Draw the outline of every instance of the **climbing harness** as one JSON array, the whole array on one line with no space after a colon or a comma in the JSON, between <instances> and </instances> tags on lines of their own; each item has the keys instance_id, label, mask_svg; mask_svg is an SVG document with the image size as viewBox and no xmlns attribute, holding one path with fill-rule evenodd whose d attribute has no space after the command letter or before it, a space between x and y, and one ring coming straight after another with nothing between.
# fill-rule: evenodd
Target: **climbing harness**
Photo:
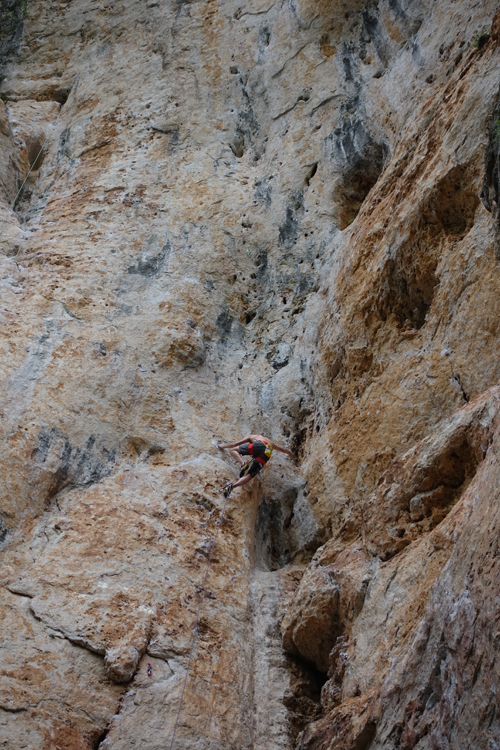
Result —
<instances>
[{"instance_id":1,"label":"climbing harness","mask_svg":"<svg viewBox=\"0 0 500 750\"><path fill-rule=\"evenodd\" d=\"M194 648L197 632L201 607L205 592L205 587L212 558L229 497L229 492L225 497L224 505L220 515L218 524L208 560L202 585L195 593L199 593L199 600L194 628L193 631L189 656L178 710L174 727L172 739L168 750L172 750L182 706Z\"/></svg>"},{"instance_id":2,"label":"climbing harness","mask_svg":"<svg viewBox=\"0 0 500 750\"><path fill-rule=\"evenodd\" d=\"M265 447L264 455L265 455L264 465L268 462L272 455L273 451L273 446L268 443L264 441L262 441L262 442ZM257 460L260 460L261 464L263 461L263 459L259 459L259 457L256 457Z\"/></svg>"},{"instance_id":3,"label":"climbing harness","mask_svg":"<svg viewBox=\"0 0 500 750\"><path fill-rule=\"evenodd\" d=\"M264 466L265 466L271 457L273 450L272 444L262 441L257 441L254 443L249 443L241 446L241 449L246 451L242 455L250 455L255 460Z\"/></svg>"}]
</instances>

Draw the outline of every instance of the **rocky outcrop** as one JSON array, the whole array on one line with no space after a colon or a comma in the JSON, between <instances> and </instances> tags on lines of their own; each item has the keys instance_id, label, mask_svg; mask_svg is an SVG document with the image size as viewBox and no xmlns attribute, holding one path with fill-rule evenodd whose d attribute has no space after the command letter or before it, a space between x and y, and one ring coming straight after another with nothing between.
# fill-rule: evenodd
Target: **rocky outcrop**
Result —
<instances>
[{"instance_id":1,"label":"rocky outcrop","mask_svg":"<svg viewBox=\"0 0 500 750\"><path fill-rule=\"evenodd\" d=\"M414 747L464 747L470 742L480 747L493 747L498 737L494 692L496 660L491 623L494 619L494 605L489 592L495 590L496 553L495 542L490 534L497 524L496 495L492 482L497 471L496 438L477 475L452 513L428 536L379 568L371 580L363 611L351 631L351 649L344 647L342 694L337 697L337 705L322 719L307 728L300 747L330 747L334 738L341 747L407 748ZM331 669L335 677L339 673L338 654L333 650ZM331 696L332 690L323 690Z\"/></svg>"},{"instance_id":2,"label":"rocky outcrop","mask_svg":"<svg viewBox=\"0 0 500 750\"><path fill-rule=\"evenodd\" d=\"M5 748L166 748L174 731L200 599L200 620L175 741L175 748L296 748L495 748L500 743L496 717L496 506L499 393L498 330L498 17L495 3L459 0L447 6L426 0L262 3L61 0L55 3L6 3L14 21L0 41L0 257L3 329L0 386L2 445L0 496L2 665L0 671L0 738ZM298 462L276 454L258 481L231 496L203 586L224 500L218 489L237 469L215 445L257 430L294 449Z\"/></svg>"},{"instance_id":3,"label":"rocky outcrop","mask_svg":"<svg viewBox=\"0 0 500 750\"><path fill-rule=\"evenodd\" d=\"M345 702L361 694L369 697L369 702L358 702L364 712L369 703L375 729L374 694L382 701L384 678L389 680L413 648L427 611L444 567L455 556L462 535L469 526L474 501L485 481L484 474L496 456L491 441L498 428L489 421L498 414L498 388L494 388L445 421L435 432L393 463L381 478L377 489L362 510L360 522L362 533L356 543L342 544L341 533L318 551L308 571L303 577L282 625L285 647L315 662L329 677L322 690L322 703L327 712L342 706L339 717L344 716ZM472 478L458 486L459 498L452 504L442 500L449 496L445 484L424 493L418 492L423 475L430 482L435 471L445 481L450 475L449 454L458 462L465 437L473 442L476 437L484 453ZM325 732L330 737L331 717L320 720L318 727L308 730L306 746L315 746L317 737ZM462 459L458 465L463 472L467 472L467 463ZM371 520L364 528L364 518Z\"/></svg>"}]
</instances>

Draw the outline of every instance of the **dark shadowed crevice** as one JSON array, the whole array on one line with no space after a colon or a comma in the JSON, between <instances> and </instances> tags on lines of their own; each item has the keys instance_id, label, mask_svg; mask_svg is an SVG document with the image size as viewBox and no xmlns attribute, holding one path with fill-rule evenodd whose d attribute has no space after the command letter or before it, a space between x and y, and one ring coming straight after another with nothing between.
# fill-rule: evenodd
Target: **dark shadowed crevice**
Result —
<instances>
[{"instance_id":1,"label":"dark shadowed crevice","mask_svg":"<svg viewBox=\"0 0 500 750\"><path fill-rule=\"evenodd\" d=\"M243 157L245 150L245 146L244 133L238 129L233 139L229 145L234 155L238 158Z\"/></svg>"},{"instance_id":2,"label":"dark shadowed crevice","mask_svg":"<svg viewBox=\"0 0 500 750\"><path fill-rule=\"evenodd\" d=\"M30 168L34 171L38 170L42 165L45 155L43 150L42 145L39 140L34 140L29 143L28 149L28 159Z\"/></svg>"},{"instance_id":3,"label":"dark shadowed crevice","mask_svg":"<svg viewBox=\"0 0 500 750\"><path fill-rule=\"evenodd\" d=\"M42 137L35 137L32 139L27 139L27 153L29 168L29 172L20 188L20 192L16 197L12 205L13 210L22 214L27 210L33 194L33 190L38 176L38 171L42 165L46 154L44 147L44 141Z\"/></svg>"},{"instance_id":4,"label":"dark shadowed crevice","mask_svg":"<svg viewBox=\"0 0 500 750\"><path fill-rule=\"evenodd\" d=\"M366 197L379 178L383 170L387 148L384 144L373 137L366 127L363 102L357 97L342 107L341 123L328 138L326 143L337 179L332 195L338 226L342 230L349 226L357 216Z\"/></svg>"},{"instance_id":5,"label":"dark shadowed crevice","mask_svg":"<svg viewBox=\"0 0 500 750\"><path fill-rule=\"evenodd\" d=\"M379 296L375 305L382 320L386 321L392 318L398 327L406 330L423 328L439 282L437 268L443 249L443 243L461 240L471 229L474 224L476 210L479 203L474 181L466 165L460 165L453 168L441 178L420 207L411 234L411 240L391 249L381 275Z\"/></svg>"},{"instance_id":6,"label":"dark shadowed crevice","mask_svg":"<svg viewBox=\"0 0 500 750\"><path fill-rule=\"evenodd\" d=\"M62 87L53 90L48 98L51 100L58 102L62 106L65 104L68 98L71 91L71 87Z\"/></svg>"},{"instance_id":7,"label":"dark shadowed crevice","mask_svg":"<svg viewBox=\"0 0 500 750\"><path fill-rule=\"evenodd\" d=\"M93 750L98 750L98 749L104 741L106 738L110 730L111 726L112 725L109 725L105 727L105 729L94 739L93 740L91 745L92 749Z\"/></svg>"},{"instance_id":8,"label":"dark shadowed crevice","mask_svg":"<svg viewBox=\"0 0 500 750\"><path fill-rule=\"evenodd\" d=\"M493 112L485 154L484 165L484 177L480 197L485 207L494 216L496 227L496 235L495 252L496 256L500 261L500 213L499 209L500 203L500 101L498 93L497 100Z\"/></svg>"},{"instance_id":9,"label":"dark shadowed crevice","mask_svg":"<svg viewBox=\"0 0 500 750\"><path fill-rule=\"evenodd\" d=\"M438 280L435 274L436 264L433 258L425 259L411 249L406 258L391 259L386 263L385 272L386 277L384 294L380 296L378 307L382 320L386 320L393 315L399 328L408 328L419 329L424 325L427 314L431 306Z\"/></svg>"},{"instance_id":10,"label":"dark shadowed crevice","mask_svg":"<svg viewBox=\"0 0 500 750\"><path fill-rule=\"evenodd\" d=\"M0 515L0 544L4 541L7 535L8 531L8 527L7 527L1 514Z\"/></svg>"},{"instance_id":11,"label":"dark shadowed crevice","mask_svg":"<svg viewBox=\"0 0 500 750\"><path fill-rule=\"evenodd\" d=\"M290 675L290 685L284 695L283 702L289 712L290 730L291 739L295 741L299 733L303 731L309 723L318 719L322 714L321 701L321 690L327 678L325 674L321 673L314 665L307 662L300 657L287 655L287 664Z\"/></svg>"},{"instance_id":12,"label":"dark shadowed crevice","mask_svg":"<svg viewBox=\"0 0 500 750\"><path fill-rule=\"evenodd\" d=\"M364 727L358 736L356 737L352 746L352 750L368 750L372 744L375 737L377 728L375 723L368 722Z\"/></svg>"},{"instance_id":13,"label":"dark shadowed crevice","mask_svg":"<svg viewBox=\"0 0 500 750\"><path fill-rule=\"evenodd\" d=\"M441 178L422 207L421 213L424 226L428 228L431 234L437 235L443 233L447 236L461 238L470 231L474 223L475 213L480 201L474 182L468 173L467 165L457 165Z\"/></svg>"},{"instance_id":14,"label":"dark shadowed crevice","mask_svg":"<svg viewBox=\"0 0 500 750\"><path fill-rule=\"evenodd\" d=\"M310 168L305 178L305 186L309 186L311 181L316 174L317 172L318 167L318 163L316 161Z\"/></svg>"},{"instance_id":15,"label":"dark shadowed crevice","mask_svg":"<svg viewBox=\"0 0 500 750\"><path fill-rule=\"evenodd\" d=\"M338 200L339 216L339 228L342 230L348 227L354 220L358 214L365 199L370 191L376 183L381 173L383 164L383 151L381 145L373 142L368 144L368 150L352 166L343 176L343 184L335 190L334 199Z\"/></svg>"},{"instance_id":16,"label":"dark shadowed crevice","mask_svg":"<svg viewBox=\"0 0 500 750\"><path fill-rule=\"evenodd\" d=\"M302 455L302 449L305 444L311 428L308 420L306 423L302 422L298 428L293 432L291 442L291 449L295 455Z\"/></svg>"},{"instance_id":17,"label":"dark shadowed crevice","mask_svg":"<svg viewBox=\"0 0 500 750\"><path fill-rule=\"evenodd\" d=\"M259 569L272 571L281 569L291 561L294 552L288 532L293 515L293 509L298 493L296 488L291 488L282 492L280 497L268 496L264 495L258 509L255 527L255 555L256 565Z\"/></svg>"}]
</instances>

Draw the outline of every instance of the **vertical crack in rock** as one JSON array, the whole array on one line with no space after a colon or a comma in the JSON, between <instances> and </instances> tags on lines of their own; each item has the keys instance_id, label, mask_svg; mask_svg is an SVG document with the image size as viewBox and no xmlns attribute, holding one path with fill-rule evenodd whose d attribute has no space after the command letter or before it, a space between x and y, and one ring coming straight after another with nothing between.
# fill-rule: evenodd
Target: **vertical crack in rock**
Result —
<instances>
[{"instance_id":1,"label":"vertical crack in rock","mask_svg":"<svg viewBox=\"0 0 500 750\"><path fill-rule=\"evenodd\" d=\"M499 161L500 151L500 105L497 92L497 100L492 115L491 123L488 136L488 141L485 153L485 172L480 196L483 203L487 210L493 214L497 224L497 236L500 231L499 207L500 203L500 165ZM496 257L500 260L500 244L497 237L495 248Z\"/></svg>"},{"instance_id":2,"label":"vertical crack in rock","mask_svg":"<svg viewBox=\"0 0 500 750\"><path fill-rule=\"evenodd\" d=\"M250 598L249 603L253 626L253 660L252 664L253 682L253 728L252 747L256 749L283 750L290 747L290 719L283 707L284 696L289 686L289 669L286 656L283 652L280 635L276 620L279 597L279 583L276 573L256 570L250 586Z\"/></svg>"}]
</instances>

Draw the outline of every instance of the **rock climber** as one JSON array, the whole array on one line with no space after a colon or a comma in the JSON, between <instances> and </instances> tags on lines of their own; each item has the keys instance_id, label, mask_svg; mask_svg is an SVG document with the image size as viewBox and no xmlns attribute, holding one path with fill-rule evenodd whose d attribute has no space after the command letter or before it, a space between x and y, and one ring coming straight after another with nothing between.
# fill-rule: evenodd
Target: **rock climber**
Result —
<instances>
[{"instance_id":1,"label":"rock climber","mask_svg":"<svg viewBox=\"0 0 500 750\"><path fill-rule=\"evenodd\" d=\"M265 436L256 434L250 434L238 442L227 444L218 444L218 448L222 450L229 449L231 456L237 460L241 465L240 477L237 481L228 483L222 490L225 497L229 497L229 495L234 488L244 485L254 478L268 462L274 450L284 453L293 458L294 456L293 452L274 443ZM246 463L242 456L250 456L252 460Z\"/></svg>"}]
</instances>

